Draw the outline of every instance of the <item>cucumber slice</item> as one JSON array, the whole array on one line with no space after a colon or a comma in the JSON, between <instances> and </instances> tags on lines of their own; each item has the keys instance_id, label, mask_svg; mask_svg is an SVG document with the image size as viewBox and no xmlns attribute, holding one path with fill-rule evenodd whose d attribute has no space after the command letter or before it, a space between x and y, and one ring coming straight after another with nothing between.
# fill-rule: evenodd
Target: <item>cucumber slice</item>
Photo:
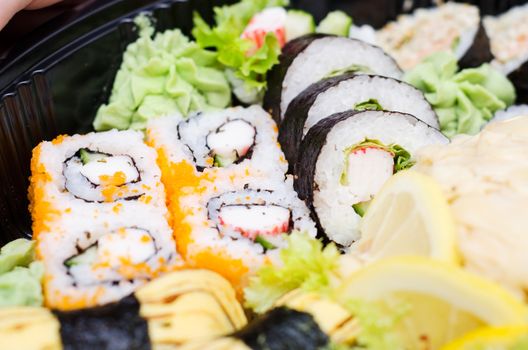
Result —
<instances>
[{"instance_id":1,"label":"cucumber slice","mask_svg":"<svg viewBox=\"0 0 528 350\"><path fill-rule=\"evenodd\" d=\"M360 111L371 110L377 111L381 111L384 109L383 108L379 103L377 99L369 99L369 100L359 103L354 106L354 110Z\"/></svg>"},{"instance_id":2,"label":"cucumber slice","mask_svg":"<svg viewBox=\"0 0 528 350\"><path fill-rule=\"evenodd\" d=\"M361 217L363 217L365 214L371 202L372 201L367 201L363 202L360 202L353 205L352 206L355 212Z\"/></svg>"},{"instance_id":3,"label":"cucumber slice","mask_svg":"<svg viewBox=\"0 0 528 350\"><path fill-rule=\"evenodd\" d=\"M258 234L255 238L255 242L261 245L265 250L269 250L274 249L277 247L261 236L259 235Z\"/></svg>"},{"instance_id":4,"label":"cucumber slice","mask_svg":"<svg viewBox=\"0 0 528 350\"><path fill-rule=\"evenodd\" d=\"M333 11L328 14L319 24L316 30L317 33L330 34L341 36L348 36L352 22L352 18L342 11Z\"/></svg>"},{"instance_id":5,"label":"cucumber slice","mask_svg":"<svg viewBox=\"0 0 528 350\"><path fill-rule=\"evenodd\" d=\"M80 149L79 154L79 156L83 165L85 165L91 162L101 160L107 157L106 155L100 153L94 152L92 152L87 149Z\"/></svg>"},{"instance_id":6,"label":"cucumber slice","mask_svg":"<svg viewBox=\"0 0 528 350\"><path fill-rule=\"evenodd\" d=\"M287 13L287 17L285 25L286 41L289 41L301 36L315 32L315 24L314 19L312 15L306 12L298 10L289 10Z\"/></svg>"},{"instance_id":7,"label":"cucumber slice","mask_svg":"<svg viewBox=\"0 0 528 350\"><path fill-rule=\"evenodd\" d=\"M68 267L79 265L87 264L87 265L91 264L96 261L97 255L97 247L95 246L91 246L93 247L90 247L80 254L69 259L64 262L64 265Z\"/></svg>"}]
</instances>

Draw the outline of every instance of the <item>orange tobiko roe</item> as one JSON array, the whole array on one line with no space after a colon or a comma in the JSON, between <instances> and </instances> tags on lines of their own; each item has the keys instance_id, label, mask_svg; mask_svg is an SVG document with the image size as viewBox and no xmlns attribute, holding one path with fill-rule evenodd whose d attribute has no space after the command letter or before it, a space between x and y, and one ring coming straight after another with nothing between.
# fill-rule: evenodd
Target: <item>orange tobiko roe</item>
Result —
<instances>
[{"instance_id":1,"label":"orange tobiko roe","mask_svg":"<svg viewBox=\"0 0 528 350\"><path fill-rule=\"evenodd\" d=\"M180 199L188 194L188 189L192 188L196 194L205 192L205 187L201 185L201 181L215 181L210 175L197 173L194 166L186 161L182 161L178 163L171 162L163 148L157 148L153 141L148 144L157 149L158 155L157 161L162 173L162 181L165 185L167 196L167 205L172 216L172 225L174 237L177 245L177 250L184 259L187 267L208 269L218 273L228 280L235 288L240 296L242 286L249 270L248 266L240 259L234 259L224 252L219 252L206 248L198 252L191 253L189 248L194 243L193 234L193 228L187 223L186 218L187 213L181 208Z\"/></svg>"}]
</instances>

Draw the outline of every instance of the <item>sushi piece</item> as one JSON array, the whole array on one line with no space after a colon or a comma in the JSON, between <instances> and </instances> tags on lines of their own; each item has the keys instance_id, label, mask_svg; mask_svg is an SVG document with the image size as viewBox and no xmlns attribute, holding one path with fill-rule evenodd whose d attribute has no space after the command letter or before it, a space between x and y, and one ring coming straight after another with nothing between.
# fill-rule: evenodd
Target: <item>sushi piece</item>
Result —
<instances>
[{"instance_id":1,"label":"sushi piece","mask_svg":"<svg viewBox=\"0 0 528 350\"><path fill-rule=\"evenodd\" d=\"M508 11L496 17L488 16L484 18L484 25L490 37L491 47L494 57L493 65L508 77L516 87L517 92L518 102L524 103L528 103L528 80L527 76L528 68L528 3L527 5L517 6L512 8Z\"/></svg>"},{"instance_id":2,"label":"sushi piece","mask_svg":"<svg viewBox=\"0 0 528 350\"><path fill-rule=\"evenodd\" d=\"M422 92L408 84L391 78L371 75L356 75L352 73L348 73L335 77L329 78L313 84L296 97L289 105L279 131L279 140L290 166L290 173L296 161L301 141L310 129L321 120L336 113L352 109L378 109L390 111L394 111L411 114L434 128L439 129L439 123L437 115L425 98Z\"/></svg>"},{"instance_id":3,"label":"sushi piece","mask_svg":"<svg viewBox=\"0 0 528 350\"><path fill-rule=\"evenodd\" d=\"M181 263L168 221L169 213L165 203L165 194L160 171L155 162L155 152L143 143L141 133L112 131L104 133L69 136L62 136L51 142L43 142L33 150L29 195L37 257L45 265L44 285L45 302L48 307L66 310L95 306L115 301L129 294L165 269Z\"/></svg>"},{"instance_id":4,"label":"sushi piece","mask_svg":"<svg viewBox=\"0 0 528 350\"><path fill-rule=\"evenodd\" d=\"M242 287L246 284L248 276L264 264L275 260L280 249L286 246L286 235L295 230L306 232L314 238L316 234L315 225L310 217L310 213L306 206L298 197L293 188L293 180L289 177L287 181L255 178L247 178L221 181L217 179L213 184L202 183L205 188L182 197L179 202L179 211L186 215L177 216L181 221L175 223L175 236L181 252L190 266L209 269L221 274L236 287Z\"/></svg>"},{"instance_id":5,"label":"sushi piece","mask_svg":"<svg viewBox=\"0 0 528 350\"><path fill-rule=\"evenodd\" d=\"M528 105L514 105L504 110L501 110L495 113L495 114L490 122L504 121L505 120L511 119L522 116L528 116Z\"/></svg>"},{"instance_id":6,"label":"sushi piece","mask_svg":"<svg viewBox=\"0 0 528 350\"><path fill-rule=\"evenodd\" d=\"M102 133L93 133L85 135L61 136L50 142L43 142L33 150L32 173L29 197L31 201L59 202L79 205L94 204L88 207L113 207L117 202L134 201L147 201L155 206L164 207L164 193L163 186L160 181L160 175L155 163L155 154L143 142L143 133L132 131L118 131L114 130ZM39 209L35 202L32 209Z\"/></svg>"},{"instance_id":7,"label":"sushi piece","mask_svg":"<svg viewBox=\"0 0 528 350\"><path fill-rule=\"evenodd\" d=\"M280 124L291 101L305 89L314 83L326 78L348 72L369 73L398 78L402 78L402 72L394 60L381 49L361 41L354 39L321 34L314 34L301 37L288 43L283 49L279 64L273 67L268 74L268 90L264 98L264 108L271 113L274 119Z\"/></svg>"},{"instance_id":8,"label":"sushi piece","mask_svg":"<svg viewBox=\"0 0 528 350\"><path fill-rule=\"evenodd\" d=\"M242 176L253 175L283 177L287 167L287 163L277 141L277 128L271 117L258 106L253 106L248 108L236 107L216 112L202 113L185 120L177 116L158 118L149 124L147 132L149 142L157 149L163 149L164 153L170 155L170 162L175 163L186 162L195 168L197 174L216 176Z\"/></svg>"},{"instance_id":9,"label":"sushi piece","mask_svg":"<svg viewBox=\"0 0 528 350\"><path fill-rule=\"evenodd\" d=\"M417 9L413 14L400 16L396 21L389 23L377 32L377 44L393 56L401 67L405 70L411 69L427 57L437 52L450 51L454 53L462 68L476 67L493 59L490 46L488 35L482 24L478 7L472 5L449 2L436 7L425 9Z\"/></svg>"},{"instance_id":10,"label":"sushi piece","mask_svg":"<svg viewBox=\"0 0 528 350\"><path fill-rule=\"evenodd\" d=\"M311 314L284 307L278 307L259 317L254 320L244 328L228 337L218 339L211 341L192 342L181 348L184 350L273 350L296 349L316 350L329 348L330 344L330 338L321 329Z\"/></svg>"},{"instance_id":11,"label":"sushi piece","mask_svg":"<svg viewBox=\"0 0 528 350\"><path fill-rule=\"evenodd\" d=\"M168 274L146 285L133 294L111 304L82 310L62 311L33 307L3 308L0 312L0 348L5 349L129 349L171 348L178 347L190 342L213 339L231 334L244 327L247 323L242 307L236 299L235 292L226 280L212 272L201 270L183 270Z\"/></svg>"},{"instance_id":12,"label":"sushi piece","mask_svg":"<svg viewBox=\"0 0 528 350\"><path fill-rule=\"evenodd\" d=\"M295 187L300 197L309 205L318 226L320 234L344 247L348 247L361 236L357 225L361 217L368 208L368 204L388 178L398 171L406 169L413 165L415 152L425 146L433 144L446 144L449 140L436 129L410 115L396 112L376 111L348 111L336 114L321 121L309 130L301 145L299 157L295 166Z\"/></svg>"}]
</instances>

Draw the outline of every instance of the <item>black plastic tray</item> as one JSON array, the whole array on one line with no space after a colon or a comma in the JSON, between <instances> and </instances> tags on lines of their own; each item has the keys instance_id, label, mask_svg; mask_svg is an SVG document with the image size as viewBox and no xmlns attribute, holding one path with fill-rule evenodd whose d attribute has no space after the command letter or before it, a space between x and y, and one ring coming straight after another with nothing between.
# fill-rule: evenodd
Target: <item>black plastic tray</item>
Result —
<instances>
[{"instance_id":1,"label":"black plastic tray","mask_svg":"<svg viewBox=\"0 0 528 350\"><path fill-rule=\"evenodd\" d=\"M27 191L31 151L41 140L49 140L60 134L71 134L91 131L91 123L99 105L106 102L125 47L138 37L132 18L140 12L148 11L156 19L157 30L178 27L188 34L192 26L192 11L198 11L207 19L211 19L213 6L235 1L207 0L169 0L163 1L141 0L104 0L95 8L67 24L51 30L44 36L38 36L24 46L16 49L0 66L0 244L21 237L30 237L31 227L28 209ZM422 6L429 6L434 2L429 0L406 1L402 0L351 0L347 1L297 0L292 5L312 12L319 19L329 10L337 8L351 11L357 23L371 23L378 26L400 13ZM526 1L485 0L476 2L485 14L500 12Z\"/></svg>"}]
</instances>

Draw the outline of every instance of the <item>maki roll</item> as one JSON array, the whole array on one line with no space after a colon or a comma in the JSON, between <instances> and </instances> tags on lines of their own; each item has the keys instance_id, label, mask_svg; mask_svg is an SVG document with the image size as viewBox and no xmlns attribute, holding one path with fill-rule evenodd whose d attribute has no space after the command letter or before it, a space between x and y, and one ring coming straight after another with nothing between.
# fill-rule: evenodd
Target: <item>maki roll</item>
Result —
<instances>
[{"instance_id":1,"label":"maki roll","mask_svg":"<svg viewBox=\"0 0 528 350\"><path fill-rule=\"evenodd\" d=\"M245 326L247 322L242 307L236 298L235 292L227 281L213 272L201 270L184 270L170 273L140 288L137 292L111 304L82 310L62 311L33 307L3 308L0 312L0 349L127 349L178 348L186 343L213 339L233 333Z\"/></svg>"},{"instance_id":2,"label":"maki roll","mask_svg":"<svg viewBox=\"0 0 528 350\"><path fill-rule=\"evenodd\" d=\"M415 152L425 146L432 144L446 144L449 140L436 129L410 115L396 112L374 111L348 111L336 114L321 121L309 130L301 145L299 157L295 166L296 181L295 188L301 197L310 207L319 229L320 234L345 247L349 246L359 238L358 224L370 201L389 177L399 171L413 166Z\"/></svg>"},{"instance_id":3,"label":"maki roll","mask_svg":"<svg viewBox=\"0 0 528 350\"><path fill-rule=\"evenodd\" d=\"M370 73L397 78L401 78L402 72L394 60L381 49L377 47L355 39L319 34L313 34L304 36L287 43L282 52L279 64L273 67L268 74L268 88L264 100L264 108L271 113L274 119L280 124L291 101L305 89L314 83L326 78L348 72Z\"/></svg>"},{"instance_id":4,"label":"maki roll","mask_svg":"<svg viewBox=\"0 0 528 350\"><path fill-rule=\"evenodd\" d=\"M501 15L496 17L490 16L485 17L484 22L486 29L490 36L491 44L491 49L495 58L492 64L507 76L516 87L517 93L518 101L524 103L528 103L528 77L527 79L528 65L528 4L511 8L510 10Z\"/></svg>"},{"instance_id":5,"label":"maki roll","mask_svg":"<svg viewBox=\"0 0 528 350\"><path fill-rule=\"evenodd\" d=\"M336 113L352 109L370 109L394 111L411 114L434 128L439 129L439 122L437 116L421 91L406 83L391 78L372 75L356 75L352 72L335 77L329 78L313 84L296 97L289 105L279 131L279 139L286 157L289 162L291 172L296 161L301 141L310 129L321 120Z\"/></svg>"},{"instance_id":6,"label":"maki roll","mask_svg":"<svg viewBox=\"0 0 528 350\"><path fill-rule=\"evenodd\" d=\"M44 286L45 302L48 307L66 310L95 306L115 301L129 294L165 269L181 262L176 247L168 221L169 214L165 202L165 192L161 180L161 173L155 162L155 152L144 144L141 133L130 131L123 132L112 131L104 133L69 136L61 136L51 142L43 142L33 150L29 195L31 212L33 219L33 237L37 242L37 258L43 262L45 269Z\"/></svg>"},{"instance_id":7,"label":"maki roll","mask_svg":"<svg viewBox=\"0 0 528 350\"><path fill-rule=\"evenodd\" d=\"M201 183L205 188L180 198L178 210L186 215L174 215L182 220L175 224L175 234L180 249L188 264L200 268L207 268L221 274L237 287L245 286L248 275L264 264L276 258L278 251L286 245L286 236L294 230L306 232L315 237L316 233L315 225L310 218L310 213L306 206L297 196L293 188L293 180L265 180L258 178L248 178L241 180L235 179L222 181L218 180L213 183Z\"/></svg>"},{"instance_id":8,"label":"maki roll","mask_svg":"<svg viewBox=\"0 0 528 350\"><path fill-rule=\"evenodd\" d=\"M413 14L400 16L395 22L391 22L377 32L377 43L385 50L394 57L400 66L405 70L411 69L427 57L436 52L447 51L453 52L459 61L461 68L476 67L493 59L488 36L482 24L478 7L472 5L449 2L436 7L425 9L417 9Z\"/></svg>"},{"instance_id":9,"label":"maki roll","mask_svg":"<svg viewBox=\"0 0 528 350\"><path fill-rule=\"evenodd\" d=\"M287 163L277 141L277 127L271 117L258 106L254 106L247 108L237 107L215 112L201 113L185 120L177 116L156 119L149 124L147 132L149 142L169 155L172 163L186 162L194 167L197 174L203 174L207 176L247 176L247 174L283 177L287 167Z\"/></svg>"}]
</instances>

